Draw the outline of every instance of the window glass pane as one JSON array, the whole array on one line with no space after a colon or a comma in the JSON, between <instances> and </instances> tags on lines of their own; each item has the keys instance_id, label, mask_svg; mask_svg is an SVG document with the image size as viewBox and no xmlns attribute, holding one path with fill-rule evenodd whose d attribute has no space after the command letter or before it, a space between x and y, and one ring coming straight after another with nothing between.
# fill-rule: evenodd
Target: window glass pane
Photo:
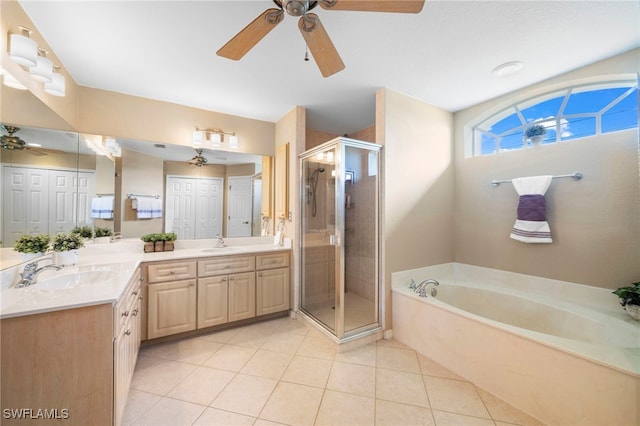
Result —
<instances>
[{"instance_id":1,"label":"window glass pane","mask_svg":"<svg viewBox=\"0 0 640 426\"><path fill-rule=\"evenodd\" d=\"M569 118L563 121L561 140L567 140L590 136L595 135L596 129L596 122L595 117L581 117L579 118Z\"/></svg>"},{"instance_id":2,"label":"window glass pane","mask_svg":"<svg viewBox=\"0 0 640 426\"><path fill-rule=\"evenodd\" d=\"M602 133L610 132L638 127L638 91L636 88L635 90L604 114L603 114L601 123L602 129Z\"/></svg>"},{"instance_id":3,"label":"window glass pane","mask_svg":"<svg viewBox=\"0 0 640 426\"><path fill-rule=\"evenodd\" d=\"M517 127L522 126L522 124L519 118L515 112L504 118L490 126L487 130L495 134L500 135L509 130L513 129Z\"/></svg>"},{"instance_id":4,"label":"window glass pane","mask_svg":"<svg viewBox=\"0 0 640 426\"><path fill-rule=\"evenodd\" d=\"M612 88L588 91L579 93L575 93L571 95L567 104L563 112L563 115L586 113L593 113L598 112L608 105L625 92L629 87L624 87L622 88Z\"/></svg>"},{"instance_id":5,"label":"window glass pane","mask_svg":"<svg viewBox=\"0 0 640 426\"><path fill-rule=\"evenodd\" d=\"M522 130L500 137L500 150L503 151L517 149L521 149L524 143L523 140L523 131Z\"/></svg>"},{"instance_id":6,"label":"window glass pane","mask_svg":"<svg viewBox=\"0 0 640 426\"><path fill-rule=\"evenodd\" d=\"M538 103L521 111L523 116L528 123L539 120L553 118L557 116L559 109L563 101L565 96L564 95L539 103Z\"/></svg>"},{"instance_id":7,"label":"window glass pane","mask_svg":"<svg viewBox=\"0 0 640 426\"><path fill-rule=\"evenodd\" d=\"M478 132L477 134L481 136L481 151L480 155L485 155L492 154L496 152L496 142L494 138L483 133Z\"/></svg>"}]
</instances>

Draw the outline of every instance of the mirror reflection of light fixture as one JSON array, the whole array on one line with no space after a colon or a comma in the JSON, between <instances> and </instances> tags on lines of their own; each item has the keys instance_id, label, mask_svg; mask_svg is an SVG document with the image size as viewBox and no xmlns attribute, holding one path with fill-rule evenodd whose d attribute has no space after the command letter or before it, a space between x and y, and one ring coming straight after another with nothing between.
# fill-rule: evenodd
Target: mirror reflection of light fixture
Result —
<instances>
[{"instance_id":1,"label":"mirror reflection of light fixture","mask_svg":"<svg viewBox=\"0 0 640 426\"><path fill-rule=\"evenodd\" d=\"M38 49L39 56L38 54L36 61L36 65L29 68L29 72L32 79L44 83L51 83L53 74L53 64L51 60L46 57L46 50L39 48Z\"/></svg>"},{"instance_id":2,"label":"mirror reflection of light fixture","mask_svg":"<svg viewBox=\"0 0 640 426\"><path fill-rule=\"evenodd\" d=\"M24 34L10 34L10 46L9 55L14 62L26 67L32 67L36 66L38 54L38 47L36 42L28 37L32 31L25 27L19 25L18 30Z\"/></svg>"},{"instance_id":3,"label":"mirror reflection of light fixture","mask_svg":"<svg viewBox=\"0 0 640 426\"><path fill-rule=\"evenodd\" d=\"M201 129L196 127L196 129L193 133L192 138L192 145L202 145L203 141L206 139L212 146L217 147L221 146L224 141L224 136L228 135L229 148L238 148L239 146L238 138L234 132L226 132L220 129Z\"/></svg>"},{"instance_id":4,"label":"mirror reflection of light fixture","mask_svg":"<svg viewBox=\"0 0 640 426\"><path fill-rule=\"evenodd\" d=\"M0 74L2 74L3 78L3 83L5 86L13 88L19 90L27 90L27 87L25 86L21 83L14 77L10 74L4 70L0 69Z\"/></svg>"}]
</instances>

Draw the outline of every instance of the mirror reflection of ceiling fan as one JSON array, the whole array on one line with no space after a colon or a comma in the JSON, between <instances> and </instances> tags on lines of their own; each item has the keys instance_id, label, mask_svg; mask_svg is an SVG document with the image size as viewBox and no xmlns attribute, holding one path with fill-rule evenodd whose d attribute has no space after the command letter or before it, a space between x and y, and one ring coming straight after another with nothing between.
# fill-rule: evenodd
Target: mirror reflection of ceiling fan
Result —
<instances>
[{"instance_id":1,"label":"mirror reflection of ceiling fan","mask_svg":"<svg viewBox=\"0 0 640 426\"><path fill-rule=\"evenodd\" d=\"M13 126L4 124L0 126L4 134L0 138L0 142L2 149L11 150L23 150L28 152L34 155L40 156L47 155L47 151L30 146L18 136L14 134L20 130L20 128Z\"/></svg>"},{"instance_id":2,"label":"mirror reflection of ceiling fan","mask_svg":"<svg viewBox=\"0 0 640 426\"><path fill-rule=\"evenodd\" d=\"M319 4L322 9L329 10L404 13L419 13L423 7L425 0L272 0L278 8L271 8L267 9L217 51L217 55L235 60L239 60L284 19L285 12L291 16L300 17L298 24L299 29L320 70L323 77L328 77L344 69L345 65L328 35L318 16L314 13L308 13Z\"/></svg>"},{"instance_id":3,"label":"mirror reflection of ceiling fan","mask_svg":"<svg viewBox=\"0 0 640 426\"><path fill-rule=\"evenodd\" d=\"M196 154L191 160L187 161L188 164L197 166L198 167L206 166L211 165L216 165L214 164L208 164L208 160L202 155L204 151L202 148L197 148L199 149L195 149L196 153ZM222 157L214 157L217 159L226 160L226 158Z\"/></svg>"}]
</instances>

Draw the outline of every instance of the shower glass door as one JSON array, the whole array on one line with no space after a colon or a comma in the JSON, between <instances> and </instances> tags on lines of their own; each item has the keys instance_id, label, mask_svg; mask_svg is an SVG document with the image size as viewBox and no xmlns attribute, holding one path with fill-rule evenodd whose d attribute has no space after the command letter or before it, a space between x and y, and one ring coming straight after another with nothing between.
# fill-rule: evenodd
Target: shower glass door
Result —
<instances>
[{"instance_id":1,"label":"shower glass door","mask_svg":"<svg viewBox=\"0 0 640 426\"><path fill-rule=\"evenodd\" d=\"M302 193L301 198L302 225L301 230L301 310L340 339L347 338L379 326L379 225L379 145L371 144L344 138L338 138L301 154Z\"/></svg>"}]
</instances>

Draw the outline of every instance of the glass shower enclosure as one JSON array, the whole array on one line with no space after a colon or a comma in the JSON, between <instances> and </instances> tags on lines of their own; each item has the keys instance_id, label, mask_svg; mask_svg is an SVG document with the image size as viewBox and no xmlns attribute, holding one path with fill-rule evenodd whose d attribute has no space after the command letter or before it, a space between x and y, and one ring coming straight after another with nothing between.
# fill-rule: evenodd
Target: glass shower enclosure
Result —
<instances>
[{"instance_id":1,"label":"glass shower enclosure","mask_svg":"<svg viewBox=\"0 0 640 426\"><path fill-rule=\"evenodd\" d=\"M337 138L300 154L301 180L301 273L300 310L309 318L324 328L342 342L380 328L379 317L379 199L380 145L344 138Z\"/></svg>"}]
</instances>

